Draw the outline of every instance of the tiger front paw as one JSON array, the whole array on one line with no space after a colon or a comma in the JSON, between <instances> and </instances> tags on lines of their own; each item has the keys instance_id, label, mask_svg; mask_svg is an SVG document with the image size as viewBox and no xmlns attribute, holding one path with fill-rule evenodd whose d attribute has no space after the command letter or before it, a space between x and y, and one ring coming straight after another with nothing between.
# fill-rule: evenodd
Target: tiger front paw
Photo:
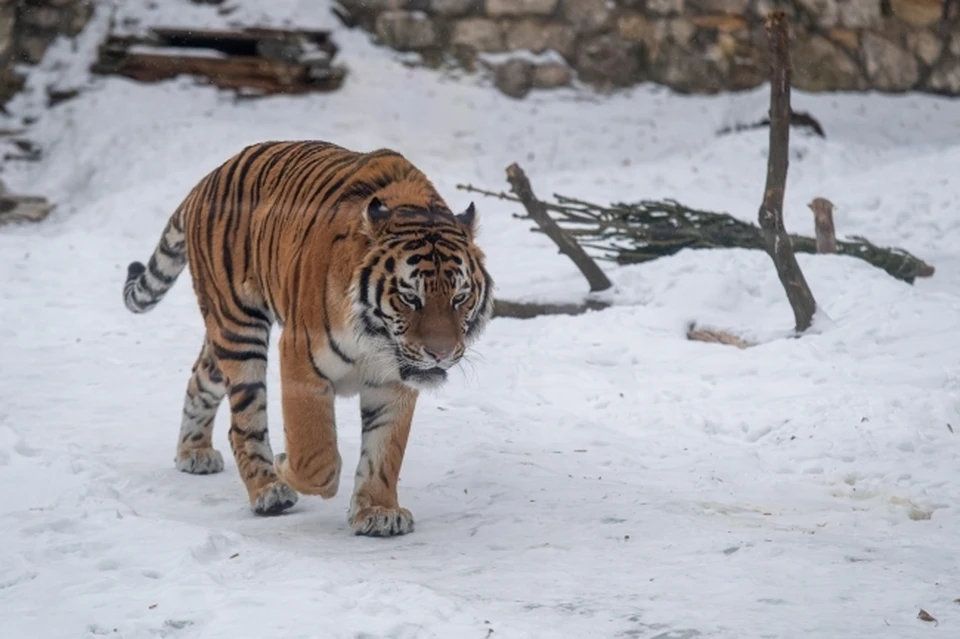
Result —
<instances>
[{"instance_id":1,"label":"tiger front paw","mask_svg":"<svg viewBox=\"0 0 960 639\"><path fill-rule=\"evenodd\" d=\"M335 459L328 463L319 465L310 478L304 478L293 472L288 455L280 452L275 458L274 466L279 478L286 482L301 494L319 496L324 499L330 499L336 496L339 488L342 462L339 452Z\"/></svg>"},{"instance_id":2,"label":"tiger front paw","mask_svg":"<svg viewBox=\"0 0 960 639\"><path fill-rule=\"evenodd\" d=\"M358 508L352 511L349 518L349 523L355 534L376 537L389 537L407 534L414 531L414 520L410 511L401 507L367 506L369 507Z\"/></svg>"}]
</instances>

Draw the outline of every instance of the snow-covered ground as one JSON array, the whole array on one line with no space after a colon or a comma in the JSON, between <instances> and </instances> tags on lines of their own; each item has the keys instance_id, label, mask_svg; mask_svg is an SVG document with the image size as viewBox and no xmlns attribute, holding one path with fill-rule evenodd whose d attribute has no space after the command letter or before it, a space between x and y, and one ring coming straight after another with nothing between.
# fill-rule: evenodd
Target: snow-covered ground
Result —
<instances>
[{"instance_id":1,"label":"snow-covered ground","mask_svg":"<svg viewBox=\"0 0 960 639\"><path fill-rule=\"evenodd\" d=\"M344 517L359 446L359 412L354 399L338 402L346 490L330 502L304 497L287 517L255 518L229 455L226 472L205 478L178 473L173 462L182 395L203 332L188 278L150 315L132 316L120 301L126 263L147 258L167 217L198 177L247 143L268 138L323 138L360 149L396 147L431 175L454 207L471 199L456 183L505 189L504 167L520 160L541 196L559 192L600 202L664 197L753 219L764 186L766 130L717 137L723 126L764 116L766 89L729 97L680 97L649 86L604 99L562 90L515 102L469 78L456 81L430 71L406 69L361 33L341 30L321 0L277 2L270 21L334 27L350 76L341 92L244 102L184 80L150 86L83 73L110 16L105 4L75 48L63 42L51 52L5 125L39 114L31 133L46 151L40 164L5 164L2 177L13 191L48 194L59 208L45 224L0 231L0 638L158 637L748 639L958 636L960 626L960 402L960 102L922 96L794 95L795 106L819 117L828 139L794 134L785 220L790 231L812 233L808 200L823 195L836 202L838 231L908 248L937 266L936 276L911 287L854 258L800 255L800 263L826 316L818 332L797 340L769 339L790 329L792 315L768 257L759 251L686 252L636 268L605 267L617 284L616 307L586 316L494 321L468 363L444 389L421 397L402 475L401 500L417 517L413 535L383 540L350 535ZM476 197L491 271L504 299L579 299L586 287L573 266L502 201ZM115 18L138 17L143 24L225 24L212 7L130 0ZM685 325L692 319L770 338L747 351L684 340ZM39 109L47 83L85 87L82 96L45 113ZM283 450L279 401L269 405L274 450ZM229 20L259 19L256 0L246 0ZM214 436L217 447L228 452L225 405ZM938 619L939 626L916 619L921 607ZM275 399L279 382L275 359L269 372Z\"/></svg>"}]
</instances>

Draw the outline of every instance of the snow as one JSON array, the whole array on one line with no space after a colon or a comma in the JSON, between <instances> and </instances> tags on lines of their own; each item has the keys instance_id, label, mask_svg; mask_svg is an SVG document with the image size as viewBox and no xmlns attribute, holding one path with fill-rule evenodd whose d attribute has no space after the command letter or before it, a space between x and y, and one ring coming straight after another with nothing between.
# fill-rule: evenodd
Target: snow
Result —
<instances>
[{"instance_id":1,"label":"snow","mask_svg":"<svg viewBox=\"0 0 960 639\"><path fill-rule=\"evenodd\" d=\"M827 140L794 132L785 212L789 231L813 233L808 201L820 195L835 201L838 232L908 249L937 266L936 276L909 286L858 260L839 256L797 256L821 308L812 334L787 340L793 318L769 257L758 251L689 251L636 267L603 266L616 284L614 308L584 316L494 321L468 361L443 389L421 397L400 485L401 502L417 517L414 534L385 540L351 536L344 520L360 441L356 400L337 402L345 485L331 502L304 497L286 517L258 518L251 513L231 455L222 474L200 478L175 471L173 460L182 396L203 332L186 275L153 313L137 317L124 310L121 293L126 264L149 255L169 214L199 177L247 143L263 139L320 137L359 149L394 146L427 171L455 208L476 200L490 269L506 299L575 301L587 288L572 264L514 214L520 207L455 189L458 183L505 190L505 166L518 160L542 197L557 192L599 202L669 197L754 220L765 180L766 130L716 136L722 127L763 117L767 90L712 97L683 97L649 86L606 97L566 89L516 102L490 89L488 80L404 67L360 32L342 30L320 0L280 1L265 24L333 27L350 75L341 91L304 97L242 100L184 79L149 86L84 73L112 14L117 24L222 26L261 18L260 2L242 0L228 17L209 7L135 0L114 8L100 2L94 23L76 43L58 42L2 124L6 128L36 116L30 135L45 149L42 163L5 163L3 177L11 191L47 194L59 207L48 222L0 229L0 631L6 637L563 638L713 639L955 636L960 625L960 447L960 259L955 250L960 224L960 120L953 100L928 96L794 95L795 106L821 119ZM763 343L749 350L686 341L685 326L691 322L735 329ZM271 441L283 451L276 359L270 361ZM83 87L81 97L43 111L46 85ZM214 443L226 453L227 410L221 406ZM916 619L921 607L938 619L938 626Z\"/></svg>"}]
</instances>

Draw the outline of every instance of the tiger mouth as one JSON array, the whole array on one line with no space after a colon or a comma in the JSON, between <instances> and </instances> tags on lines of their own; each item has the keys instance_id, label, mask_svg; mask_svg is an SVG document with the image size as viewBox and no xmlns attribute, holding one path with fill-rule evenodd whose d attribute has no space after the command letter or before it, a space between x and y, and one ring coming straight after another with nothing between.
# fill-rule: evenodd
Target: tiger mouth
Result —
<instances>
[{"instance_id":1,"label":"tiger mouth","mask_svg":"<svg viewBox=\"0 0 960 639\"><path fill-rule=\"evenodd\" d=\"M427 369L421 369L408 365L402 365L400 368L400 376L403 381L426 383L435 383L444 381L447 377L447 371L439 367L434 367Z\"/></svg>"}]
</instances>

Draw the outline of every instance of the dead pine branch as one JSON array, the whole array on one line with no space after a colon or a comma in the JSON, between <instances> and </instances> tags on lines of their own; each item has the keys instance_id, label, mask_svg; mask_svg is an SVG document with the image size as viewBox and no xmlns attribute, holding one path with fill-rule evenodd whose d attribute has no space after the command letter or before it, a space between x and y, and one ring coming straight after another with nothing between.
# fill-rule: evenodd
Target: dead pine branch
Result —
<instances>
[{"instance_id":1,"label":"dead pine branch","mask_svg":"<svg viewBox=\"0 0 960 639\"><path fill-rule=\"evenodd\" d=\"M588 281L591 292L598 292L611 288L612 284L606 275L580 245L548 215L546 205L535 196L527 176L518 164L514 163L506 168L507 178L512 190L526 209L530 217L538 226L557 246L560 252L571 259Z\"/></svg>"},{"instance_id":2,"label":"dead pine branch","mask_svg":"<svg viewBox=\"0 0 960 639\"><path fill-rule=\"evenodd\" d=\"M770 13L765 23L770 52L771 78L770 126L767 177L763 201L759 209L758 222L763 232L765 248L774 263L780 280L784 288L795 317L795 328L797 333L802 333L810 327L817 309L816 301L801 271L783 221L783 204L788 167L791 75L788 38L789 24L785 11L775 10Z\"/></svg>"},{"instance_id":3,"label":"dead pine branch","mask_svg":"<svg viewBox=\"0 0 960 639\"><path fill-rule=\"evenodd\" d=\"M817 252L824 254L831 254L837 252L837 246L835 228L833 217L834 204L829 200L821 197L816 197L807 206L813 211Z\"/></svg>"},{"instance_id":4,"label":"dead pine branch","mask_svg":"<svg viewBox=\"0 0 960 639\"><path fill-rule=\"evenodd\" d=\"M612 261L620 265L637 264L672 255L682 250L736 248L765 251L763 232L755 223L743 221L727 213L695 209L673 200L643 200L631 203L620 202L601 205L554 193L554 202L541 200L557 224L600 261ZM936 269L919 258L900 248L877 246L864 237L836 240L836 253L860 259L904 282L913 283L917 277L931 277ZM815 237L790 234L794 252L814 254L818 253ZM512 194L484 189L467 184L457 184L458 189L513 202L521 201ZM525 219L527 215L513 214Z\"/></svg>"}]
</instances>

